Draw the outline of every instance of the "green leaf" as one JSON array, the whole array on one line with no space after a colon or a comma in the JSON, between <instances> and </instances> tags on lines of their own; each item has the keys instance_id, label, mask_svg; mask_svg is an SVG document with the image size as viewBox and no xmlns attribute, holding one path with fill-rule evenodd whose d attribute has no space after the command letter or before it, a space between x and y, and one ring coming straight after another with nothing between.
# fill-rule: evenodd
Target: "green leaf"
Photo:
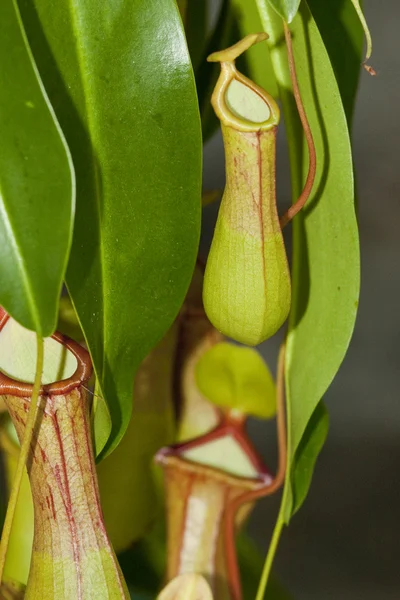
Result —
<instances>
[{"instance_id":1,"label":"green leaf","mask_svg":"<svg viewBox=\"0 0 400 600\"><path fill-rule=\"evenodd\" d=\"M363 39L363 30L356 12L350 1L321 3L320 0L309 0L308 4L318 27L335 73L348 123L350 124L353 114L360 73L360 64L362 59Z\"/></svg>"},{"instance_id":2,"label":"green leaf","mask_svg":"<svg viewBox=\"0 0 400 600\"><path fill-rule=\"evenodd\" d=\"M100 3L96 0L74 3L49 0L21 0L24 16L35 57L70 147L77 173L77 216L67 280L68 287L91 353L98 381L111 413L113 429L105 451L110 452L117 444L128 424L132 407L133 376L139 364L173 321L184 298L195 263L199 236L201 201L201 134L195 86L181 20L174 0L145 0Z\"/></svg>"},{"instance_id":3,"label":"green leaf","mask_svg":"<svg viewBox=\"0 0 400 600\"><path fill-rule=\"evenodd\" d=\"M298 510L303 502L309 490L314 469L317 458L326 440L329 427L329 415L322 400L316 407L312 416L307 425L305 432L297 449L294 464L292 481L293 489L293 506L292 510L293 514Z\"/></svg>"},{"instance_id":4,"label":"green leaf","mask_svg":"<svg viewBox=\"0 0 400 600\"><path fill-rule=\"evenodd\" d=\"M49 336L55 329L60 291L65 272L72 235L75 184L72 164L68 149L40 79L25 35L16 3L12 0L3 0L0 10L0 50L1 58L0 81L0 125L1 135L0 158L0 304L25 327L35 331L42 336Z\"/></svg>"},{"instance_id":5,"label":"green leaf","mask_svg":"<svg viewBox=\"0 0 400 600\"><path fill-rule=\"evenodd\" d=\"M269 52L266 44L255 44L246 51L246 63L248 67L248 73L244 73L251 79L275 98L279 94ZM262 31L263 29L258 10L254 1L250 2L247 0L231 0L240 33L243 38L249 34Z\"/></svg>"},{"instance_id":6,"label":"green leaf","mask_svg":"<svg viewBox=\"0 0 400 600\"><path fill-rule=\"evenodd\" d=\"M219 406L239 411L245 414L265 419L273 417L276 412L276 394L274 380L265 362L257 350L227 342L221 342L213 346L203 354L197 363L195 373L197 386L202 394L209 400Z\"/></svg>"},{"instance_id":7,"label":"green leaf","mask_svg":"<svg viewBox=\"0 0 400 600\"><path fill-rule=\"evenodd\" d=\"M107 404L101 394L101 391L98 386L97 382L96 382L91 415L94 446L96 458L100 455L108 440L112 429L112 425L111 416Z\"/></svg>"},{"instance_id":8,"label":"green leaf","mask_svg":"<svg viewBox=\"0 0 400 600\"><path fill-rule=\"evenodd\" d=\"M317 152L317 174L312 196L305 208L295 219L293 225L293 264L292 268L293 300L289 324L286 358L286 379L288 414L288 472L280 517L287 523L293 512L292 472L296 461L296 453L316 406L332 381L345 355L353 330L358 305L359 285L359 241L354 206L354 188L351 151L345 113L334 73L324 45L307 3L303 2L291 28L300 89L313 133ZM257 0L264 27L271 35L271 55L280 88L284 116L288 135L294 197L298 197L308 168L308 157L293 100L285 46L281 44L282 28L281 22L264 0ZM310 463L315 459L308 455Z\"/></svg>"},{"instance_id":9,"label":"green leaf","mask_svg":"<svg viewBox=\"0 0 400 600\"><path fill-rule=\"evenodd\" d=\"M274 8L278 15L279 15L289 23L293 20L299 8L300 0L265 0Z\"/></svg>"}]
</instances>

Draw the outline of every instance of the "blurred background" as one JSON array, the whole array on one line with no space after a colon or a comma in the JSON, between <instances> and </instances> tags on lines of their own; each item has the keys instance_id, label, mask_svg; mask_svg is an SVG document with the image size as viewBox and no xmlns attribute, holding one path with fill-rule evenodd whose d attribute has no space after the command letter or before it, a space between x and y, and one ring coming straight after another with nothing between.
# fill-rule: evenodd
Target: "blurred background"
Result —
<instances>
[{"instance_id":1,"label":"blurred background","mask_svg":"<svg viewBox=\"0 0 400 600\"><path fill-rule=\"evenodd\" d=\"M400 19L400 3L396 0L365 0L364 9L373 36L374 50L371 62L378 74L375 78L362 71L352 135L357 181L362 268L361 298L356 328L346 359L325 398L331 421L329 437L319 459L308 498L283 535L275 563L275 571L297 600L398 600L400 596L400 404L399 399L400 283L398 275L400 259L399 229L400 221L400 117L400 53L397 44ZM279 497L262 501L251 517L248 528L261 547L266 551L279 504ZM205 147L204 189L224 188L224 157L221 137L218 133ZM256 444L272 469L275 464L275 441L273 428L254 422L250 426ZM278 199L286 206L290 197L286 144L282 128L278 142ZM202 250L206 255L219 207L211 206L205 210ZM275 369L279 335L260 348L270 366Z\"/></svg>"}]
</instances>

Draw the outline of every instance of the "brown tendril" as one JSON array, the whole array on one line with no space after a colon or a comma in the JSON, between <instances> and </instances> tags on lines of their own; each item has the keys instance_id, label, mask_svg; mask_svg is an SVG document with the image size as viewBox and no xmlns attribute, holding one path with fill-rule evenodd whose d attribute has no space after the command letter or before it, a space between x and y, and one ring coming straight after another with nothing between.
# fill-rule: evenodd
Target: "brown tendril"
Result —
<instances>
[{"instance_id":1,"label":"brown tendril","mask_svg":"<svg viewBox=\"0 0 400 600\"><path fill-rule=\"evenodd\" d=\"M311 193L315 178L316 170L316 152L313 137L302 100L297 77L292 42L290 30L287 24L283 22L286 43L287 47L289 67L295 101L307 143L309 154L309 168L307 178L302 192L298 199L287 211L280 219L281 229L303 208Z\"/></svg>"}]
</instances>

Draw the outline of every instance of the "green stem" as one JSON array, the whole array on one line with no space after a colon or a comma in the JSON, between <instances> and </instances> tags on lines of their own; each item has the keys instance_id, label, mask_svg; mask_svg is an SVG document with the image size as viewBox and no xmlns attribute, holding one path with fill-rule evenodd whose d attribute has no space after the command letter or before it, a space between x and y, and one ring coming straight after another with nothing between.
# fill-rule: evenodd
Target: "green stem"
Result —
<instances>
[{"instance_id":1,"label":"green stem","mask_svg":"<svg viewBox=\"0 0 400 600\"><path fill-rule=\"evenodd\" d=\"M282 103L283 113L288 140L303 140L303 133L294 97L286 48L284 41L284 34L283 21L266 0L255 0L264 30L269 34L268 42L273 69L278 86L279 94ZM256 600L263 600L277 548L286 519L285 510L290 492L291 456L291 404L287 401L286 410L286 416L288 425L287 434L287 460L285 485L281 501L280 511L276 522L259 585ZM301 144L288 143L293 199L297 199L303 185L302 166ZM298 256L300 248L300 234L299 230L300 224L298 220L293 221L293 256ZM294 259L292 267L292 280L299 278L299 261Z\"/></svg>"},{"instance_id":2,"label":"green stem","mask_svg":"<svg viewBox=\"0 0 400 600\"><path fill-rule=\"evenodd\" d=\"M369 59L372 53L372 39L370 31L359 1L360 0L351 0L352 3L356 11L364 31L366 40L367 46L365 57L365 61Z\"/></svg>"},{"instance_id":3,"label":"green stem","mask_svg":"<svg viewBox=\"0 0 400 600\"><path fill-rule=\"evenodd\" d=\"M256 600L263 600L264 598L267 584L270 574L273 562L281 535L284 524L283 518L279 515L273 532L265 563L264 564L262 575L260 579L259 585L257 593Z\"/></svg>"},{"instance_id":4,"label":"green stem","mask_svg":"<svg viewBox=\"0 0 400 600\"><path fill-rule=\"evenodd\" d=\"M25 430L24 438L22 442L12 489L8 503L0 544L0 585L2 581L8 546L10 536L21 483L29 451L37 415L37 408L40 391L44 356L44 347L43 338L37 335L37 355L36 370L31 399Z\"/></svg>"}]
</instances>

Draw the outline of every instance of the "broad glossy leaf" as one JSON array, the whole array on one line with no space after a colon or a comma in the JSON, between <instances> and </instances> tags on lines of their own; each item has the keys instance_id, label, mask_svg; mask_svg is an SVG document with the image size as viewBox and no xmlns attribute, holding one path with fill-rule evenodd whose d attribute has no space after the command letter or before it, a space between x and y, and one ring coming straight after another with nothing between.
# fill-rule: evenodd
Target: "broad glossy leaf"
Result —
<instances>
[{"instance_id":1,"label":"broad glossy leaf","mask_svg":"<svg viewBox=\"0 0 400 600\"><path fill-rule=\"evenodd\" d=\"M45 92L34 62L21 21L17 5L13 0L3 0L0 9L0 126L1 134L0 157L0 304L25 327L36 331L44 337L53 333L56 324L59 294L64 276L71 242L74 211L74 175L70 154Z\"/></svg>"},{"instance_id":2,"label":"broad glossy leaf","mask_svg":"<svg viewBox=\"0 0 400 600\"><path fill-rule=\"evenodd\" d=\"M77 173L77 219L67 278L68 287L90 350L99 384L109 406L113 427L106 451L114 448L127 426L131 414L134 371L175 318L186 291L194 265L199 237L201 198L201 134L194 80L181 22L175 0L143 0L100 3L96 0L72 3L49 0L20 0L35 57L70 147Z\"/></svg>"},{"instance_id":3,"label":"broad glossy leaf","mask_svg":"<svg viewBox=\"0 0 400 600\"><path fill-rule=\"evenodd\" d=\"M288 474L282 508L281 517L288 523L293 510L292 479L296 466L296 453L316 406L332 381L345 355L353 330L358 305L359 283L359 251L358 234L354 208L354 188L351 151L345 113L333 69L319 32L306 3L304 1L291 27L300 88L315 140L317 155L317 174L312 196L305 209L295 219L293 225L293 265L292 269L293 301L289 324L286 359L286 377L289 439ZM293 101L285 47L281 44L282 30L281 22L264 0L257 0L264 26L271 36L271 55L280 89L289 143L294 197L298 196L308 168L308 157ZM308 455L311 466L316 458Z\"/></svg>"},{"instance_id":4,"label":"broad glossy leaf","mask_svg":"<svg viewBox=\"0 0 400 600\"><path fill-rule=\"evenodd\" d=\"M300 0L267 0L269 3L275 10L279 15L289 23L293 20L298 10L300 4Z\"/></svg>"},{"instance_id":5,"label":"broad glossy leaf","mask_svg":"<svg viewBox=\"0 0 400 600\"><path fill-rule=\"evenodd\" d=\"M267 419L275 415L276 411L276 394L274 380L266 364L258 351L252 348L241 346L228 342L220 342L209 349L201 356L196 365L196 382L200 391L208 400L221 407L240 411L245 414Z\"/></svg>"}]
</instances>

